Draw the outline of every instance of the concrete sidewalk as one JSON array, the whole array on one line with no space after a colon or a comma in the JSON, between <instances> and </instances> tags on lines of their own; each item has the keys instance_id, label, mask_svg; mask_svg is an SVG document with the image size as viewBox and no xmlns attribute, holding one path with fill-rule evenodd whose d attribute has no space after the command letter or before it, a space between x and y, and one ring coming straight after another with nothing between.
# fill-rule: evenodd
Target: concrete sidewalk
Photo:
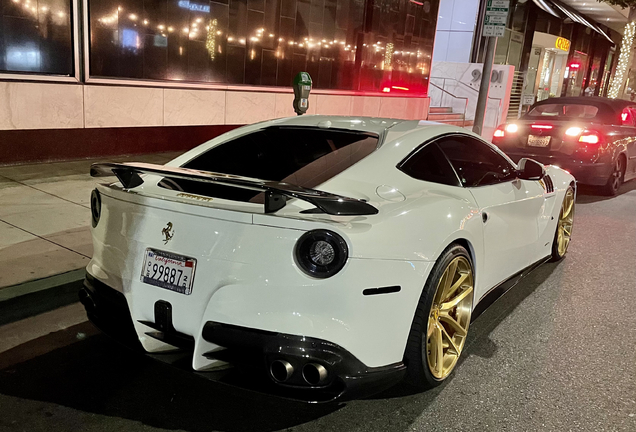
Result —
<instances>
[{"instance_id":1,"label":"concrete sidewalk","mask_svg":"<svg viewBox=\"0 0 636 432\"><path fill-rule=\"evenodd\" d=\"M36 291L80 278L92 254L92 243L90 235L90 193L97 183L110 180L105 178L94 179L89 176L90 165L98 160L77 161L9 166L0 167L0 301L26 293ZM137 161L162 164L177 156L178 152L157 154L113 157L107 159L116 162Z\"/></svg>"}]
</instances>

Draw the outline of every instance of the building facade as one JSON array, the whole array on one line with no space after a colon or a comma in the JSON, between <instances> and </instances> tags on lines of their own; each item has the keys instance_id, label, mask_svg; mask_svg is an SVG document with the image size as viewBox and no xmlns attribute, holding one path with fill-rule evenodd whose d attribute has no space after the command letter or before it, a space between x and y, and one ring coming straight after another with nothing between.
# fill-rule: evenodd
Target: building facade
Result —
<instances>
[{"instance_id":1,"label":"building facade","mask_svg":"<svg viewBox=\"0 0 636 432\"><path fill-rule=\"evenodd\" d=\"M300 71L309 71L314 83L309 113L386 116L417 119L426 118L428 111L428 86L439 0L220 0L214 1L162 0L4 0L0 14L0 96L8 102L0 105L0 141L13 143L0 149L0 163L55 159L188 148L237 125L293 114L292 78Z\"/></svg>"},{"instance_id":2,"label":"building facade","mask_svg":"<svg viewBox=\"0 0 636 432\"><path fill-rule=\"evenodd\" d=\"M511 0L505 34L497 39L494 64L515 66L515 75L508 118L513 118L524 112L531 103L550 97L563 96L607 95L610 80L617 63L618 52L629 11L603 3L572 0ZM441 0L436 43L433 62L452 61L466 63L483 63L485 40L480 33L487 0ZM455 40L464 39L464 46L448 43L448 48L437 45L440 36ZM465 40L468 34L472 36L469 49ZM449 35L440 35L445 32Z\"/></svg>"}]
</instances>

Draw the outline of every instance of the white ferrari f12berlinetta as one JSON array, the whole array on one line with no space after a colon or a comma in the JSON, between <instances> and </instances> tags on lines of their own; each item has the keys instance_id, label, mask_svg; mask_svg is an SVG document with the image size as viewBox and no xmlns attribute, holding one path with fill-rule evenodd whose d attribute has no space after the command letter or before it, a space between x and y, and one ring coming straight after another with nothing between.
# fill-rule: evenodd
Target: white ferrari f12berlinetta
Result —
<instances>
[{"instance_id":1,"label":"white ferrari f12berlinetta","mask_svg":"<svg viewBox=\"0 0 636 432\"><path fill-rule=\"evenodd\" d=\"M490 302L540 263L565 257L572 230L576 183L568 172L524 158L516 165L496 147L464 129L430 122L377 118L305 116L264 122L238 128L199 146L165 165L102 163L91 166L93 177L117 176L118 181L96 187L91 198L94 252L80 296L90 319L102 330L160 360L183 366L214 380L313 402L358 397L380 391L403 379L421 389L439 384L452 374L464 347L470 323Z\"/></svg>"}]
</instances>

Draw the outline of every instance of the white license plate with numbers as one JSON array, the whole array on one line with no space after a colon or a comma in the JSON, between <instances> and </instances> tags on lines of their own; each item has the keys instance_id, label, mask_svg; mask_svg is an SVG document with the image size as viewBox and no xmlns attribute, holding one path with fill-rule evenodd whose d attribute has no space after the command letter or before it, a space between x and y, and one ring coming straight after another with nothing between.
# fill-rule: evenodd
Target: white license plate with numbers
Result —
<instances>
[{"instance_id":1,"label":"white license plate with numbers","mask_svg":"<svg viewBox=\"0 0 636 432\"><path fill-rule=\"evenodd\" d=\"M529 135L528 140L528 146L539 147L547 147L549 144L551 137L552 136L541 136Z\"/></svg>"},{"instance_id":2,"label":"white license plate with numbers","mask_svg":"<svg viewBox=\"0 0 636 432\"><path fill-rule=\"evenodd\" d=\"M141 277L142 282L187 295L191 294L192 290L192 285L196 263L195 259L167 252L151 249L146 249Z\"/></svg>"}]
</instances>

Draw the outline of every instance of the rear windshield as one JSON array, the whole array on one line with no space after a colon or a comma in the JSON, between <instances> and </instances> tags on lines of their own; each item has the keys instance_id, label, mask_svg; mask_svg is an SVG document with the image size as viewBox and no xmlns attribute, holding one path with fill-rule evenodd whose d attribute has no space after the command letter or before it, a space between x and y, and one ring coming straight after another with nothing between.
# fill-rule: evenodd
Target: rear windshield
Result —
<instances>
[{"instance_id":1,"label":"rear windshield","mask_svg":"<svg viewBox=\"0 0 636 432\"><path fill-rule=\"evenodd\" d=\"M547 118L590 119L595 118L599 110L595 105L575 104L542 104L533 108L526 116L530 117Z\"/></svg>"},{"instance_id":2,"label":"rear windshield","mask_svg":"<svg viewBox=\"0 0 636 432\"><path fill-rule=\"evenodd\" d=\"M212 148L184 165L185 168L242 176L265 180L284 182L308 188L314 188L342 172L373 152L378 147L378 135L351 131L301 127L269 127L242 136ZM214 185L182 180L164 179L159 185L163 187L208 196L241 201L262 202L262 194L254 191L219 185Z\"/></svg>"}]
</instances>

